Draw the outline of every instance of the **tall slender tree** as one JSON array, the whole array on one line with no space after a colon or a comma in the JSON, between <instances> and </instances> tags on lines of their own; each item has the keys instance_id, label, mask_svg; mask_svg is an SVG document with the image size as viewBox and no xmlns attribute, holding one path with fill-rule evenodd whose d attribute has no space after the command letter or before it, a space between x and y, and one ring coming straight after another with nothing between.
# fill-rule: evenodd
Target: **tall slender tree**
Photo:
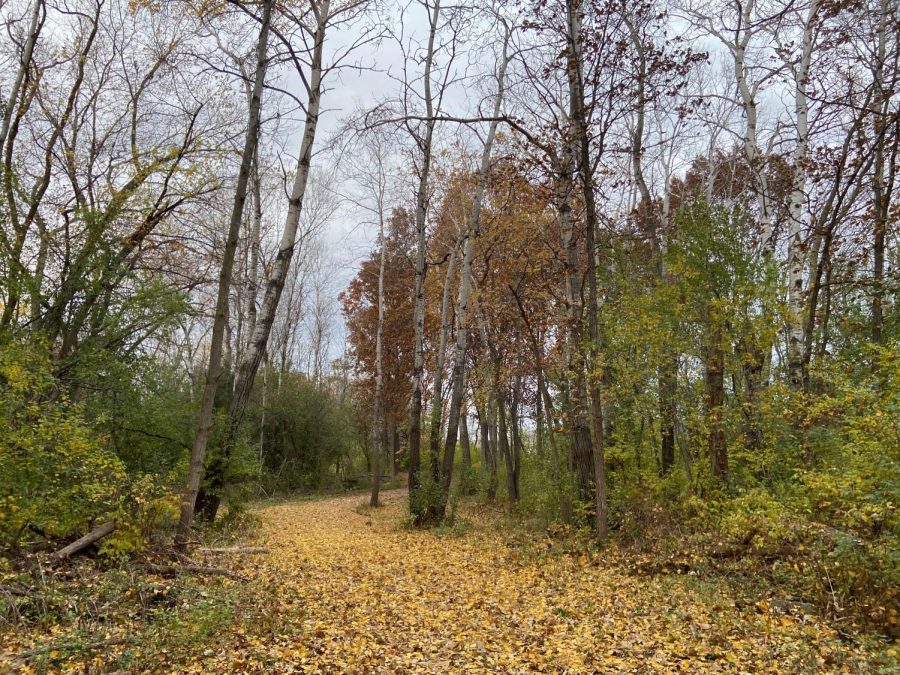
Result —
<instances>
[{"instance_id":1,"label":"tall slender tree","mask_svg":"<svg viewBox=\"0 0 900 675\"><path fill-rule=\"evenodd\" d=\"M260 21L260 31L257 43L253 85L248 107L248 122L228 228L225 249L219 275L214 324L212 332L205 384L202 396L195 435L190 457L187 482L175 541L177 548L184 549L189 541L212 422L215 397L222 371L222 357L229 300L235 256L246 199L247 191L260 134L262 99L268 61L268 42L272 18L273 3L267 0L263 3Z\"/></svg>"}]
</instances>

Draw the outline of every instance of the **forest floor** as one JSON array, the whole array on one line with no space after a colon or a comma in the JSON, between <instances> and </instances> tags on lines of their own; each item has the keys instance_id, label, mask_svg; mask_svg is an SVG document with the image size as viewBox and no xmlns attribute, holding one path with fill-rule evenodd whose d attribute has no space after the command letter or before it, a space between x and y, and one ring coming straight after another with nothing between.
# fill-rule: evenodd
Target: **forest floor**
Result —
<instances>
[{"instance_id":1,"label":"forest floor","mask_svg":"<svg viewBox=\"0 0 900 675\"><path fill-rule=\"evenodd\" d=\"M827 621L771 599L749 596L725 578L706 579L686 574L643 574L625 563L626 557L612 550L595 552L508 527L498 509L469 504L462 508L457 528L418 532L405 525L405 492L397 490L384 493L384 508L370 509L361 495L270 504L257 510L261 525L250 542L271 547L268 554L243 554L215 560L241 577L120 578L120 592L95 589L93 602L67 621L42 621L43 628L0 634L0 672L11 671L255 673L323 672L332 673L678 673L747 673L894 672L896 652L889 644L838 630ZM72 612L82 601L73 590Z\"/></svg>"}]
</instances>

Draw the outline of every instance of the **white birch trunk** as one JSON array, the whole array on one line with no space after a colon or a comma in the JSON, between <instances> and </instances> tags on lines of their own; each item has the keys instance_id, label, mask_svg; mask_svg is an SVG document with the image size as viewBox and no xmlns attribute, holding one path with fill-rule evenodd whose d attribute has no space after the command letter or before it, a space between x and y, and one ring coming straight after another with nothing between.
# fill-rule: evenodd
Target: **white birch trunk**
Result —
<instances>
[{"instance_id":1,"label":"white birch trunk","mask_svg":"<svg viewBox=\"0 0 900 675\"><path fill-rule=\"evenodd\" d=\"M204 514L210 521L215 518L224 484L226 471L257 372L264 356L293 256L306 189L310 173L312 152L319 118L323 69L323 53L326 28L329 18L331 0L323 0L313 9L316 20L310 66L306 120L293 184L288 200L288 207L278 251L269 276L255 326L245 353L237 369L235 384L228 412L228 428L221 457L208 468L209 499Z\"/></svg>"},{"instance_id":2,"label":"white birch trunk","mask_svg":"<svg viewBox=\"0 0 900 675\"><path fill-rule=\"evenodd\" d=\"M267 62L267 47L273 2L265 2L256 53L256 64L253 91L248 112L248 124L229 225L224 256L219 278L216 307L206 379L195 435L190 457L186 491L181 506L180 518L175 540L176 548L184 549L189 539L212 422L213 405L220 378L230 291L234 261L247 192L247 186L258 139L261 114L261 102Z\"/></svg>"},{"instance_id":3,"label":"white birch trunk","mask_svg":"<svg viewBox=\"0 0 900 675\"><path fill-rule=\"evenodd\" d=\"M417 473L420 467L421 453L421 421L423 390L424 352L424 324L425 304L424 285L426 270L426 219L433 136L435 125L431 83L437 28L440 15L440 0L435 1L430 17L430 28L424 68L424 95L426 110L425 134L421 141L422 163L416 201L416 223L417 239L415 263L414 340L413 388L410 409L409 442L409 489L411 499L418 483Z\"/></svg>"},{"instance_id":4,"label":"white birch trunk","mask_svg":"<svg viewBox=\"0 0 900 675\"><path fill-rule=\"evenodd\" d=\"M288 202L288 209L277 255L267 282L262 302L246 353L238 369L234 395L229 410L230 423L234 428L240 423L253 382L265 351L292 259L294 255L298 229L311 167L311 159L320 112L323 54L326 27L329 16L331 0L323 0L316 11L317 22L310 66L309 89L306 120L294 180Z\"/></svg>"},{"instance_id":5,"label":"white birch trunk","mask_svg":"<svg viewBox=\"0 0 900 675\"><path fill-rule=\"evenodd\" d=\"M814 43L813 26L818 6L818 0L811 0L804 26L799 63L794 70L796 142L789 208L788 300L789 310L788 360L789 382L795 388L803 385L803 368L804 324L803 318L804 302L803 291L804 243L803 238L806 198L806 186L809 139L808 105L807 94L811 57Z\"/></svg>"},{"instance_id":6,"label":"white birch trunk","mask_svg":"<svg viewBox=\"0 0 900 675\"><path fill-rule=\"evenodd\" d=\"M462 242L460 237L455 240L450 254L442 292L441 319L441 330L433 375L433 384L430 405L430 443L429 447L431 467L435 480L438 480L438 457L443 418L442 413L443 376L446 359L447 345L451 331L450 318L450 296L457 265L458 252Z\"/></svg>"},{"instance_id":7,"label":"white birch trunk","mask_svg":"<svg viewBox=\"0 0 900 675\"><path fill-rule=\"evenodd\" d=\"M460 415L464 393L466 348L467 344L467 328L466 317L472 285L472 266L474 255L474 243L480 231L480 217L483 199L491 163L491 153L504 97L506 72L509 61L508 47L510 36L507 32L497 75L498 88L494 104L492 118L484 144L469 222L465 234L463 262L460 273L460 285L458 293L456 312L456 339L454 352L447 434L442 469L441 482L444 493L448 492L451 482Z\"/></svg>"},{"instance_id":8,"label":"white birch trunk","mask_svg":"<svg viewBox=\"0 0 900 675\"><path fill-rule=\"evenodd\" d=\"M383 206L379 203L379 236L380 248L377 296L377 314L375 359L376 381L374 409L374 429L372 490L369 505L375 507L379 506L379 497L381 477L381 460L384 453L384 427L382 339L384 316L384 280L386 260L386 252L384 226Z\"/></svg>"},{"instance_id":9,"label":"white birch trunk","mask_svg":"<svg viewBox=\"0 0 900 675\"><path fill-rule=\"evenodd\" d=\"M746 51L754 32L752 28L753 20L754 0L748 0L743 7L739 18L741 27L737 31L738 36L730 47L733 57L736 82L746 118L743 141L745 153L752 175L758 203L758 218L761 231L761 241L764 251L770 253L774 251L772 216L768 196L768 181L766 173L766 159L760 151L758 136L758 111L756 97L756 87L749 83L746 65Z\"/></svg>"}]
</instances>

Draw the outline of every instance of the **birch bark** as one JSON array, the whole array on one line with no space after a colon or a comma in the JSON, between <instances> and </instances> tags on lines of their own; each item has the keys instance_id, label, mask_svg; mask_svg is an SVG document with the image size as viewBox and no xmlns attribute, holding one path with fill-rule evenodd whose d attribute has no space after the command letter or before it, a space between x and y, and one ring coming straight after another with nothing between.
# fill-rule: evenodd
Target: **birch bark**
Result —
<instances>
[{"instance_id":1,"label":"birch bark","mask_svg":"<svg viewBox=\"0 0 900 675\"><path fill-rule=\"evenodd\" d=\"M247 193L247 187L259 136L262 95L267 65L267 48L271 21L272 1L267 1L263 6L260 32L257 44L253 90L248 111L248 123L229 224L224 255L219 277L216 307L205 386L190 456L186 490L181 506L180 518L175 540L176 547L184 550L189 539L212 422L214 400L220 377L229 299L234 262Z\"/></svg>"}]
</instances>

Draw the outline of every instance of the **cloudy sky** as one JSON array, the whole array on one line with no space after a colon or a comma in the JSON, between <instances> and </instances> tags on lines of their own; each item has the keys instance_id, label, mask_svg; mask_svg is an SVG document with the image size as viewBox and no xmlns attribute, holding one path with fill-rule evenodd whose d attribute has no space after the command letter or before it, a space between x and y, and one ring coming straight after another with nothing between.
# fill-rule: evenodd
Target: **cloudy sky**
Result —
<instances>
[{"instance_id":1,"label":"cloudy sky","mask_svg":"<svg viewBox=\"0 0 900 675\"><path fill-rule=\"evenodd\" d=\"M327 80L316 144L315 171L329 175L317 189L330 189L335 193L336 209L324 228L322 235L328 272L328 281L333 303L334 338L331 357L339 356L343 348L343 322L340 314L338 296L357 272L359 263L372 249L378 231L371 218L353 203L363 190L339 168L343 165L352 165L359 151L341 135L349 119L385 100L397 97L400 89L397 79L402 76L404 61L402 42L407 52L414 53L427 39L429 21L426 10L414 0L403 5L391 3L379 17L370 17L332 32L326 40L326 61L331 62L369 32L374 35L373 22L382 21L384 37L379 40L366 41L343 60L344 67L332 73ZM448 94L445 108L455 111L463 111L477 104L480 97L471 87L458 86ZM292 165L299 147L302 120L298 120L279 143L283 148L281 161L286 165ZM414 200L415 181L411 178L396 185L399 201ZM295 75L285 74L280 85L295 93L303 90ZM466 54L465 59L484 57L493 58L489 51ZM472 72L479 70L479 65L460 61L460 67ZM416 76L416 64L411 64L410 77ZM449 130L445 133L459 133L458 129Z\"/></svg>"}]
</instances>

